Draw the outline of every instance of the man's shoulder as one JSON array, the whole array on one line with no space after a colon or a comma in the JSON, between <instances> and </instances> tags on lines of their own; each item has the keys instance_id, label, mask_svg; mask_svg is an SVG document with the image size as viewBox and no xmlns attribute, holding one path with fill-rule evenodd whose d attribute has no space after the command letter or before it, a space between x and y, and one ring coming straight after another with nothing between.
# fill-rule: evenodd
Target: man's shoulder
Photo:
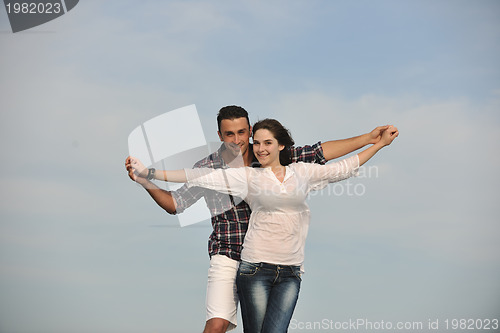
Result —
<instances>
[{"instance_id":1,"label":"man's shoulder","mask_svg":"<svg viewBox=\"0 0 500 333\"><path fill-rule=\"evenodd\" d=\"M308 151L315 151L323 148L322 147L321 145L322 143L323 142L319 141L317 143L300 146L293 146L289 147L290 151L295 152L301 152L305 150Z\"/></svg>"},{"instance_id":2,"label":"man's shoulder","mask_svg":"<svg viewBox=\"0 0 500 333\"><path fill-rule=\"evenodd\" d=\"M223 163L221 156L219 151L217 151L196 162L193 166L193 168L221 168Z\"/></svg>"},{"instance_id":3,"label":"man's shoulder","mask_svg":"<svg viewBox=\"0 0 500 333\"><path fill-rule=\"evenodd\" d=\"M314 163L325 164L326 162L321 144L321 141L311 145L298 146L294 146L290 148L291 160L293 162L300 162Z\"/></svg>"}]
</instances>

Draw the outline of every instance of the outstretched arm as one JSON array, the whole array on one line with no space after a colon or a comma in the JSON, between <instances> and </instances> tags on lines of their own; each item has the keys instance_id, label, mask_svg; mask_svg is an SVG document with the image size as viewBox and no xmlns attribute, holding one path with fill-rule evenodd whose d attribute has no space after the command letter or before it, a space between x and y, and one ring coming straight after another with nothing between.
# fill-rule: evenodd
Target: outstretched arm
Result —
<instances>
[{"instance_id":1,"label":"outstretched arm","mask_svg":"<svg viewBox=\"0 0 500 333\"><path fill-rule=\"evenodd\" d=\"M143 178L138 183L142 185L156 203L168 213L171 214L176 214L177 205L176 201L172 195L170 191L163 190L151 182Z\"/></svg>"},{"instance_id":2,"label":"outstretched arm","mask_svg":"<svg viewBox=\"0 0 500 333\"><path fill-rule=\"evenodd\" d=\"M394 126L389 126L383 133L379 141L358 154L345 159L324 165L321 165L309 163L299 163L295 165L295 169L299 172L305 172L305 176L309 178L309 182L310 190L318 190L324 188L328 183L340 181L348 178L357 175L359 167L368 161L372 157L382 148L391 144L394 139L398 136L399 132Z\"/></svg>"},{"instance_id":3,"label":"outstretched arm","mask_svg":"<svg viewBox=\"0 0 500 333\"><path fill-rule=\"evenodd\" d=\"M129 157L126 161L126 167L129 172L130 178L141 184L147 184L148 179L155 179L164 181L181 183L188 182L189 186L196 186L217 191L223 193L235 195L243 197L247 194L247 173L246 168L214 169L208 168L183 169L170 171L164 170L159 170L152 174L150 170L143 165L137 158Z\"/></svg>"},{"instance_id":4,"label":"outstretched arm","mask_svg":"<svg viewBox=\"0 0 500 333\"><path fill-rule=\"evenodd\" d=\"M327 161L343 156L359 149L369 144L375 144L381 140L382 134L390 125L385 126L380 126L368 133L358 136L346 139L336 140L324 142L321 144L323 151L324 156Z\"/></svg>"},{"instance_id":5,"label":"outstretched arm","mask_svg":"<svg viewBox=\"0 0 500 333\"><path fill-rule=\"evenodd\" d=\"M395 138L400 134L397 128L391 125L386 128L382 133L381 138L374 144L370 147L366 149L358 154L359 162L360 166L364 164L378 152L382 148L391 144Z\"/></svg>"},{"instance_id":6,"label":"outstretched arm","mask_svg":"<svg viewBox=\"0 0 500 333\"><path fill-rule=\"evenodd\" d=\"M138 182L142 178L147 178L149 174L149 169L146 168L141 161L136 158L129 156L126 160L126 167L129 172L130 178ZM154 179L178 183L185 183L187 180L185 172L182 168L181 170L159 170L154 173L150 179Z\"/></svg>"}]
</instances>

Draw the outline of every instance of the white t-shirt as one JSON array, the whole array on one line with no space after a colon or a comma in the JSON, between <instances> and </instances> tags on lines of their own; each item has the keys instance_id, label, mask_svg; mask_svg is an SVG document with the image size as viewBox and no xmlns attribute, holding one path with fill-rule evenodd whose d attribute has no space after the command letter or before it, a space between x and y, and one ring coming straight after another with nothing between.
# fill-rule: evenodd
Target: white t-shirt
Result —
<instances>
[{"instance_id":1,"label":"white t-shirt","mask_svg":"<svg viewBox=\"0 0 500 333\"><path fill-rule=\"evenodd\" d=\"M249 167L222 169L185 169L188 182L188 186L197 186L229 194L243 198L248 204L252 211L249 222L249 226L244 241L241 256L242 260L255 263L262 262L277 264L302 266L304 259L304 249L310 221L310 211L305 201L309 192L322 189L329 183L343 180L357 174L359 167L359 160L357 155L340 161L323 165L301 162L288 164L283 182L280 182L270 168L253 168Z\"/></svg>"}]
</instances>

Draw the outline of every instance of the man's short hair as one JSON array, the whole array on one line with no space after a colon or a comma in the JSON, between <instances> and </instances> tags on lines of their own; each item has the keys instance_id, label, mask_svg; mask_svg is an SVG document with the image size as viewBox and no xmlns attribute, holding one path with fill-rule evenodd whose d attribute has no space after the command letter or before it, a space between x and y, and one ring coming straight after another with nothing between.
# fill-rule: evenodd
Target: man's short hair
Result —
<instances>
[{"instance_id":1,"label":"man's short hair","mask_svg":"<svg viewBox=\"0 0 500 333\"><path fill-rule=\"evenodd\" d=\"M232 105L230 106L226 106L220 109L218 115L217 114L218 129L220 133L221 127L221 122L223 119L227 119L231 120L239 118L243 118L243 117L247 119L248 126L250 127L250 123L248 115L248 113L244 108L239 106Z\"/></svg>"}]
</instances>

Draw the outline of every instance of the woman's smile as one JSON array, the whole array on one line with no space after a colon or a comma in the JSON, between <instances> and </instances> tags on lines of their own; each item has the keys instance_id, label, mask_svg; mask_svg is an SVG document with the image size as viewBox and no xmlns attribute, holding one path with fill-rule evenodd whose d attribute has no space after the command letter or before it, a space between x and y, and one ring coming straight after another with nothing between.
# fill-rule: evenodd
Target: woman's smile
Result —
<instances>
[{"instance_id":1,"label":"woman's smile","mask_svg":"<svg viewBox=\"0 0 500 333\"><path fill-rule=\"evenodd\" d=\"M265 129L258 129L254 134L254 140L253 147L254 153L259 161L262 167L271 167L280 165L279 155L284 146L280 145L277 140L274 136L269 130Z\"/></svg>"}]
</instances>

